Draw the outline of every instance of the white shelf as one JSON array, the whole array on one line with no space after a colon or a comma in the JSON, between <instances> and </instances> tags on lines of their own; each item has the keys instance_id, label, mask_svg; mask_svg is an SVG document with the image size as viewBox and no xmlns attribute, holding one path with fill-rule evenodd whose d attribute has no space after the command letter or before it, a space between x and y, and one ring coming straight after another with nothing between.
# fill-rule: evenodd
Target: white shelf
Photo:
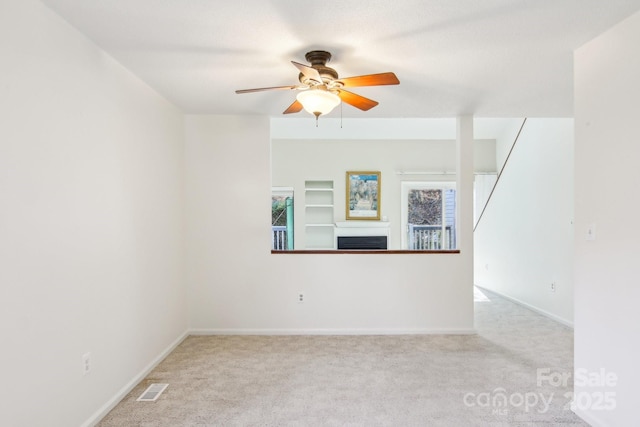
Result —
<instances>
[{"instance_id":1,"label":"white shelf","mask_svg":"<svg viewBox=\"0 0 640 427\"><path fill-rule=\"evenodd\" d=\"M308 191L318 191L316 190L325 191L333 191L333 180L306 180L305 183L305 189Z\"/></svg>"},{"instance_id":2,"label":"white shelf","mask_svg":"<svg viewBox=\"0 0 640 427\"><path fill-rule=\"evenodd\" d=\"M307 180L305 184L305 249L335 249L334 224L334 192L332 180Z\"/></svg>"}]
</instances>

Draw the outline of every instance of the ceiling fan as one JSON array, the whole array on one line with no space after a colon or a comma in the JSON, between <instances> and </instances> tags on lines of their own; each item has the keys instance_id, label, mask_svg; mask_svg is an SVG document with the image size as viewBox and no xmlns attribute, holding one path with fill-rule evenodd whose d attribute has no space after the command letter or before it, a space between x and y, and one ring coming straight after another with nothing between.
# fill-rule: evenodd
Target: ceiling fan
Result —
<instances>
[{"instance_id":1,"label":"ceiling fan","mask_svg":"<svg viewBox=\"0 0 640 427\"><path fill-rule=\"evenodd\" d=\"M306 53L305 58L311 65L305 65L291 60L292 64L300 71L298 78L300 84L296 85L271 87L238 90L234 91L239 94L273 90L296 90L300 91L295 100L282 114L296 113L304 109L316 117L316 122L320 115L327 114L342 101L361 110L366 111L376 106L378 102L346 90L345 88L386 85L398 85L399 81L395 74L390 72L343 78L339 78L338 73L325 64L331 59L331 54L326 51L315 50Z\"/></svg>"}]
</instances>

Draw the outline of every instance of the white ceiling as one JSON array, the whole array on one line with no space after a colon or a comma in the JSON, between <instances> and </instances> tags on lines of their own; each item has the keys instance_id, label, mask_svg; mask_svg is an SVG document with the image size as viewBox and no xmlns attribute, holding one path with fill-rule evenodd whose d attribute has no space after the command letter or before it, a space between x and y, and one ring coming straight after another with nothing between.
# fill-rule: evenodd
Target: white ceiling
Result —
<instances>
[{"instance_id":1,"label":"white ceiling","mask_svg":"<svg viewBox=\"0 0 640 427\"><path fill-rule=\"evenodd\" d=\"M353 88L353 92L379 101L380 105L365 113L345 104L343 112L344 117L452 117L462 114L473 114L478 117L568 117L573 115L572 86L572 56L575 49L640 9L640 0L330 0L312 2L297 0L41 0L162 95L187 113L236 114L266 114L277 118L294 99L295 91L278 91L236 95L234 89L297 84L298 71L289 61L305 62L304 55L309 50L319 49L331 51L333 58L329 64L343 77L391 71L395 72L401 82L399 86ZM341 114L338 107L330 116Z\"/></svg>"}]
</instances>

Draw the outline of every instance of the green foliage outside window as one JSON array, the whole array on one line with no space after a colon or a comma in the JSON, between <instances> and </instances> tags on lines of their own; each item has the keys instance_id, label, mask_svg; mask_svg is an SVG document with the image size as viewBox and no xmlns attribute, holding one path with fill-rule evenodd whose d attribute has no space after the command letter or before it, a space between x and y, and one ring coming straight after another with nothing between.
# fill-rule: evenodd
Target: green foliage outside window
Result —
<instances>
[{"instance_id":1,"label":"green foliage outside window","mask_svg":"<svg viewBox=\"0 0 640 427\"><path fill-rule=\"evenodd\" d=\"M272 196L272 226L286 226L286 201L287 197L281 196Z\"/></svg>"}]
</instances>

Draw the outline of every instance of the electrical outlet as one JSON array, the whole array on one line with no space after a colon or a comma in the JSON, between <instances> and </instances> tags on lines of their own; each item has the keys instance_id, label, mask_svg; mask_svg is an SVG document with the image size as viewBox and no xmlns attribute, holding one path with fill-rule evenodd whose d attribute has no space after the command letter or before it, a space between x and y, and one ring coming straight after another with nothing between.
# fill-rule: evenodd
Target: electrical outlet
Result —
<instances>
[{"instance_id":1,"label":"electrical outlet","mask_svg":"<svg viewBox=\"0 0 640 427\"><path fill-rule=\"evenodd\" d=\"M556 290L556 284L555 282L551 282L550 288L551 292L555 292Z\"/></svg>"},{"instance_id":2,"label":"electrical outlet","mask_svg":"<svg viewBox=\"0 0 640 427\"><path fill-rule=\"evenodd\" d=\"M304 293L298 293L298 297L297 299L298 303L304 303L305 299Z\"/></svg>"},{"instance_id":3,"label":"electrical outlet","mask_svg":"<svg viewBox=\"0 0 640 427\"><path fill-rule=\"evenodd\" d=\"M82 356L82 363L83 375L86 375L91 372L92 365L91 362L91 354L92 353L88 352Z\"/></svg>"}]
</instances>

